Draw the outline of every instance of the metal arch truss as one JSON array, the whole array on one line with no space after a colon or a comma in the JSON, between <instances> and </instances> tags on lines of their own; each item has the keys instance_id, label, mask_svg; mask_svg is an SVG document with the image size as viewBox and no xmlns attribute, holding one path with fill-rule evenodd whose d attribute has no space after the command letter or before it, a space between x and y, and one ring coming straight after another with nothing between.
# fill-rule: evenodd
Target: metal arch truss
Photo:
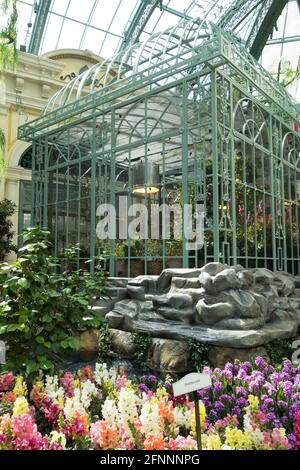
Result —
<instances>
[{"instance_id":1,"label":"metal arch truss","mask_svg":"<svg viewBox=\"0 0 300 470\"><path fill-rule=\"evenodd\" d=\"M19 137L33 142L33 188L32 221L50 229L57 256L62 249L78 242L83 250L77 260L77 266L101 253L112 276L133 276L144 273L155 274L165 267L186 267L201 266L208 261L221 261L231 265L239 263L247 267L259 266L275 270L286 270L295 274L300 272L300 140L297 108L284 89L268 74L239 42L216 26L199 21L181 21L178 26L153 37L144 43L131 46L109 62L101 64L89 75L84 75L52 100L53 111L19 128ZM180 227L180 237L175 237L177 228L171 221L168 240L162 237L165 218L159 211L161 204L171 205L175 202L193 206L201 202L204 212L204 247L191 246L184 230ZM126 209L136 202L142 202L151 214L158 214L155 227L147 226L151 240L124 240L123 236L134 217ZM133 171L135 163L142 161L159 165L159 192L139 197L134 193ZM96 228L100 221L99 205L108 203L115 207L117 224L116 231L111 240L98 239ZM84 93L84 80L99 78L99 72L103 77L103 88ZM191 217L191 229L195 229L196 219Z\"/></svg>"},{"instance_id":2,"label":"metal arch truss","mask_svg":"<svg viewBox=\"0 0 300 470\"><path fill-rule=\"evenodd\" d=\"M132 45L138 41L141 34L144 30L151 16L157 7L161 7L162 3L162 0L141 0L140 4L130 24L123 34L124 40L120 47L120 51L124 50L128 45Z\"/></svg>"},{"instance_id":3,"label":"metal arch truss","mask_svg":"<svg viewBox=\"0 0 300 470\"><path fill-rule=\"evenodd\" d=\"M33 31L32 32L28 49L28 52L34 54L38 54L40 47L45 28L52 0L40 0L39 2L35 20L33 27Z\"/></svg>"}]
</instances>

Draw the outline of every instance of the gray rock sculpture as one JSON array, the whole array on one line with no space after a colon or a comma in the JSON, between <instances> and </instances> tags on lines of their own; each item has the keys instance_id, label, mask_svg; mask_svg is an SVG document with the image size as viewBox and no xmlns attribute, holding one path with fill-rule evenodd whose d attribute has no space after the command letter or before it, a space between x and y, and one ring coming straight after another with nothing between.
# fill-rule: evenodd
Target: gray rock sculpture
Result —
<instances>
[{"instance_id":1,"label":"gray rock sculpture","mask_svg":"<svg viewBox=\"0 0 300 470\"><path fill-rule=\"evenodd\" d=\"M258 347L274 339L294 337L300 325L300 298L299 293L300 277L281 272L273 272L264 268L245 269L241 265L229 266L214 262L206 265L200 269L166 269L158 276L139 276L128 281L127 288L128 297L115 303L114 308L105 316L111 328L132 332L146 333L154 337L178 340L194 339L216 346L236 348L247 348Z\"/></svg>"}]
</instances>

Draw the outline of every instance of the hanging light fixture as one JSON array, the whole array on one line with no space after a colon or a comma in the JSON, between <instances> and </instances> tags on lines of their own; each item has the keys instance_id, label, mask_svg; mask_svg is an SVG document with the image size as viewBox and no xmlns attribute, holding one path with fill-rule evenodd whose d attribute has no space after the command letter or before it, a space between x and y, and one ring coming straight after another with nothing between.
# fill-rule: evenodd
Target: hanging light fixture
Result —
<instances>
[{"instance_id":1,"label":"hanging light fixture","mask_svg":"<svg viewBox=\"0 0 300 470\"><path fill-rule=\"evenodd\" d=\"M148 194L149 195L158 193L160 190L159 186L160 182L159 165L155 163L151 162L143 162L135 164L132 168L133 182L133 194L142 195Z\"/></svg>"}]
</instances>

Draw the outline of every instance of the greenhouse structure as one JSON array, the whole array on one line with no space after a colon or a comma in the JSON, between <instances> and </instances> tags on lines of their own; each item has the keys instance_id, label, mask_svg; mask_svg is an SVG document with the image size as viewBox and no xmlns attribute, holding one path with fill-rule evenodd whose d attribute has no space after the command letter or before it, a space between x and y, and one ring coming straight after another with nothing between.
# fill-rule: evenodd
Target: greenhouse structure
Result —
<instances>
[{"instance_id":1,"label":"greenhouse structure","mask_svg":"<svg viewBox=\"0 0 300 470\"><path fill-rule=\"evenodd\" d=\"M74 78L50 99L41 117L20 127L19 138L33 143L33 168L32 221L50 230L57 254L62 249L78 243L82 249L80 256L93 259L97 254L108 253L110 275L158 274L163 268L202 266L209 261L221 261L230 265L239 263L246 267L263 267L299 274L300 252L299 224L300 214L300 143L297 105L282 86L253 58L253 49L261 32L255 15L251 31L245 44L234 37L235 25L242 21L243 9L228 11L217 25L205 18L181 19L177 25L152 35L142 43L135 42ZM148 237L132 240L119 233L122 227L127 227L135 217L125 208L141 202L152 213L158 213L162 203L170 207L174 204L203 206L204 232L204 245L190 249L183 229L180 237L170 226L171 239L162 238L163 225L166 215L161 212L154 240L147 226ZM103 204L112 204L116 211L117 228L105 240L97 237L97 208Z\"/></svg>"}]
</instances>

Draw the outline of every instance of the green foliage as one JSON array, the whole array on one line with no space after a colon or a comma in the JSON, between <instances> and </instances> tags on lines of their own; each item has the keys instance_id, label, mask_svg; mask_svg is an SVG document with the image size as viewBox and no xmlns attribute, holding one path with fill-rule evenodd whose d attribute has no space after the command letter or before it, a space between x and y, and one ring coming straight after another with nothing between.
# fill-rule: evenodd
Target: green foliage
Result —
<instances>
[{"instance_id":1,"label":"green foliage","mask_svg":"<svg viewBox=\"0 0 300 470\"><path fill-rule=\"evenodd\" d=\"M61 362L65 353L79 348L79 338L75 337L78 330L98 327L101 320L94 318L88 320L84 319L91 298L94 294L101 295L105 294L106 275L102 272L98 272L93 275L84 271L76 271L66 274L58 274L54 272L58 260L49 255L51 244L48 238L50 233L33 226L24 233L24 246L19 250L20 256L11 266L5 263L0 267L0 286L1 290L0 317L0 340L5 341L8 346L6 368L18 372L24 372L28 375L36 373L39 369L46 370L53 370L56 365Z\"/></svg>"},{"instance_id":2,"label":"green foliage","mask_svg":"<svg viewBox=\"0 0 300 470\"><path fill-rule=\"evenodd\" d=\"M299 80L300 78L300 58L299 56L297 65L295 69L291 68L291 63L283 58L281 60L279 64L278 73L278 78L280 82L284 87L288 87L295 81Z\"/></svg>"},{"instance_id":3,"label":"green foliage","mask_svg":"<svg viewBox=\"0 0 300 470\"><path fill-rule=\"evenodd\" d=\"M0 201L0 262L4 259L5 255L12 251L16 251L17 249L16 245L13 244L12 241L14 234L12 230L13 223L9 219L14 213L16 209L16 205L11 201L7 199L3 199L5 200Z\"/></svg>"},{"instance_id":4,"label":"green foliage","mask_svg":"<svg viewBox=\"0 0 300 470\"><path fill-rule=\"evenodd\" d=\"M292 345L293 341L293 339L278 339L272 341L264 346L270 359L270 363L275 367L280 365L282 364L282 360L285 358L291 359L291 358L293 351Z\"/></svg>"},{"instance_id":5,"label":"green foliage","mask_svg":"<svg viewBox=\"0 0 300 470\"><path fill-rule=\"evenodd\" d=\"M8 16L7 25L0 30L0 75L4 73L10 65L15 67L17 60L17 20L18 16L16 4L18 0L3 0L2 3L1 8L3 15Z\"/></svg>"},{"instance_id":6,"label":"green foliage","mask_svg":"<svg viewBox=\"0 0 300 470\"><path fill-rule=\"evenodd\" d=\"M151 341L151 340L150 336L145 335L137 333L133 333L131 336L132 343L134 344L136 348L133 359L139 366L144 366L146 362L147 358L147 354L150 347Z\"/></svg>"},{"instance_id":7,"label":"green foliage","mask_svg":"<svg viewBox=\"0 0 300 470\"><path fill-rule=\"evenodd\" d=\"M111 338L109 330L108 323L107 322L103 322L100 326L99 347L99 358L103 360L105 360L109 357L109 353L111 344Z\"/></svg>"},{"instance_id":8,"label":"green foliage","mask_svg":"<svg viewBox=\"0 0 300 470\"><path fill-rule=\"evenodd\" d=\"M196 340L188 340L188 346L190 351L191 359L192 366L198 371L202 371L203 367L207 365L208 365L208 353L210 348L209 345L200 342Z\"/></svg>"}]
</instances>

